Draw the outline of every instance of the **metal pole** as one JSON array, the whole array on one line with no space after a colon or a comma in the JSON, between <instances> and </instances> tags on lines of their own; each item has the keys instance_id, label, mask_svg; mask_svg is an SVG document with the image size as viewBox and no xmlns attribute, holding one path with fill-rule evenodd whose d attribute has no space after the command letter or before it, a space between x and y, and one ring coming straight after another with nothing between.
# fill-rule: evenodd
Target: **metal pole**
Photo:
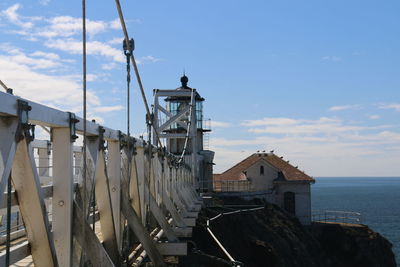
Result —
<instances>
[{"instance_id":1,"label":"metal pole","mask_svg":"<svg viewBox=\"0 0 400 267\"><path fill-rule=\"evenodd\" d=\"M86 1L82 0L82 37L83 43L82 41L83 57L82 56L83 63L83 67L82 65L83 71L83 120L84 118L83 125L83 171L82 175L83 185L82 184L83 190L83 201L82 216L86 223L87 213L86 205L87 199L87 174L86 172L87 168L87 164L86 160L87 156L87 147L86 149L87 141L86 133L87 129L87 108L86 104L87 100L86 75L86 20ZM85 222L82 226L83 240L86 240L86 233Z\"/></svg>"},{"instance_id":2,"label":"metal pole","mask_svg":"<svg viewBox=\"0 0 400 267\"><path fill-rule=\"evenodd\" d=\"M7 224L6 247L6 265L4 266L8 267L10 264L10 245L11 237L10 239L11 229L11 199L12 201L11 194L12 187L11 180L11 174L8 179L7 199Z\"/></svg>"}]
</instances>

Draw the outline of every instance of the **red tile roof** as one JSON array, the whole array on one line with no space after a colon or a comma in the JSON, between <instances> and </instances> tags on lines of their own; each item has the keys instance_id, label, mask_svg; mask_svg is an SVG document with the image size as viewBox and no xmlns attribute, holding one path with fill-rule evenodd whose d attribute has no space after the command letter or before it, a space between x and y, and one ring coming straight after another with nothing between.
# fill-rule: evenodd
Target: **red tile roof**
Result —
<instances>
[{"instance_id":1,"label":"red tile roof","mask_svg":"<svg viewBox=\"0 0 400 267\"><path fill-rule=\"evenodd\" d=\"M264 160L277 169L282 173L278 180L289 181L300 181L315 182L314 179L290 164L286 161L272 153L255 153L232 167L224 172L220 174L214 174L213 179L217 181L222 180L244 180L247 178L243 172L259 161Z\"/></svg>"}]
</instances>

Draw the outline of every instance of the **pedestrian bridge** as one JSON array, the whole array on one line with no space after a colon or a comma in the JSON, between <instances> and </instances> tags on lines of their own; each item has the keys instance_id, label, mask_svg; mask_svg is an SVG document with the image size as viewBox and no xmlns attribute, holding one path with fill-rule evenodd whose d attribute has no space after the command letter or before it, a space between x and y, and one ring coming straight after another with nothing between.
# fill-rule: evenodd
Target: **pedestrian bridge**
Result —
<instances>
[{"instance_id":1,"label":"pedestrian bridge","mask_svg":"<svg viewBox=\"0 0 400 267\"><path fill-rule=\"evenodd\" d=\"M111 129L87 120L85 127L82 119L71 113L62 111L5 93L0 92L0 213L2 220L0 239L0 265L13 264L32 266L139 266L146 257L156 266L165 266L163 255L185 255L187 251L186 238L191 236L191 232L202 204L197 188L197 183L190 165L185 164L174 155L141 139L128 136L117 130ZM87 138L86 147L82 146L82 135L85 130ZM39 137L48 135L47 141L37 137L40 128L43 133Z\"/></svg>"}]
</instances>

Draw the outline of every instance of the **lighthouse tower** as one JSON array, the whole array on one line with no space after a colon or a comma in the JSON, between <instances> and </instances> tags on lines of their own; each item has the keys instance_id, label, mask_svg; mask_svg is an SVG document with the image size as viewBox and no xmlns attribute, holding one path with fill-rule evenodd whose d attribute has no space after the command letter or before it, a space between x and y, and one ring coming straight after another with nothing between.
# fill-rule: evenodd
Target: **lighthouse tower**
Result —
<instances>
[{"instance_id":1,"label":"lighthouse tower","mask_svg":"<svg viewBox=\"0 0 400 267\"><path fill-rule=\"evenodd\" d=\"M167 151L179 157L182 163L191 168L194 182L195 182L199 191L206 192L212 190L212 169L214 152L208 150L204 150L203 143L204 133L211 131L203 126L203 103L205 99L201 97L197 90L188 86L189 79L185 74L180 78L181 86L172 90L166 90L154 89L154 125L153 142L157 143L157 136L161 139L165 140ZM160 104L160 98L164 99L165 105Z\"/></svg>"}]
</instances>

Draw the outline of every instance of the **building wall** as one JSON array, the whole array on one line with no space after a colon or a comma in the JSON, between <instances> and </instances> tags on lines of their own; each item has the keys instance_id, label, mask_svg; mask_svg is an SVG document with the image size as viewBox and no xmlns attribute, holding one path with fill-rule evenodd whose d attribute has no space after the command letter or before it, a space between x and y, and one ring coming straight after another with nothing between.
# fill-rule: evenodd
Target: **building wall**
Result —
<instances>
[{"instance_id":1,"label":"building wall","mask_svg":"<svg viewBox=\"0 0 400 267\"><path fill-rule=\"evenodd\" d=\"M260 160L246 170L246 174L248 179L251 180L251 189L252 191L256 191L271 190L273 186L273 180L277 178L278 176L278 170L272 166L264 160ZM264 173L262 176L260 173L260 167L264 165Z\"/></svg>"},{"instance_id":2,"label":"building wall","mask_svg":"<svg viewBox=\"0 0 400 267\"><path fill-rule=\"evenodd\" d=\"M295 214L299 219L302 224L307 225L311 224L311 199L310 184L302 182L289 182L285 183L281 183L277 184L276 197L276 204L282 208L284 208L284 192L295 192Z\"/></svg>"}]
</instances>

